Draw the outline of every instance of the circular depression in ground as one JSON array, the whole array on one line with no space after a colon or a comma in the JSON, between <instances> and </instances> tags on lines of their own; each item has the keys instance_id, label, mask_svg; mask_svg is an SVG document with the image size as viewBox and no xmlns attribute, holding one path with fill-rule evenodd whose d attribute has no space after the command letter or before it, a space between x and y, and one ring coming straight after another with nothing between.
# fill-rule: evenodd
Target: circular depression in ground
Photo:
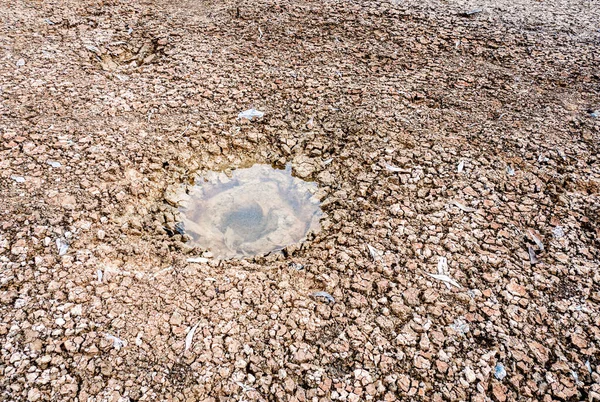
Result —
<instances>
[{"instance_id":1,"label":"circular depression in ground","mask_svg":"<svg viewBox=\"0 0 600 402\"><path fill-rule=\"evenodd\" d=\"M214 257L225 259L258 255L280 250L287 246L302 242L310 232L317 232L320 228L319 221L322 214L318 200L315 196L317 185L292 176L290 166L283 170L258 164L248 168L234 170L230 176L222 172L210 172L202 176L189 191L180 208L184 232L192 238L192 244L210 251Z\"/></svg>"}]
</instances>

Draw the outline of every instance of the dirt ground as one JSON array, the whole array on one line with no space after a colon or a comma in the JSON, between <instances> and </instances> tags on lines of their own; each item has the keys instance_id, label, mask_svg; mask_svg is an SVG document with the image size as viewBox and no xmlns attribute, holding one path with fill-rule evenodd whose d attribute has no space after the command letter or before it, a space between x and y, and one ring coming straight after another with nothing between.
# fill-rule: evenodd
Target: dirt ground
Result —
<instances>
[{"instance_id":1,"label":"dirt ground","mask_svg":"<svg viewBox=\"0 0 600 402\"><path fill-rule=\"evenodd\" d=\"M329 0L181 1L2 0L0 6L0 399L8 401L393 401L397 400L590 401L600 398L600 6L596 0L406 1ZM304 243L275 254L238 261L198 260L204 250L190 247L176 230L177 210L166 201L174 188L191 181L198 172L267 163L281 166L290 161L298 175L318 182L324 211L323 230ZM266 113L259 121L238 120L238 113L253 107ZM329 292L335 301L310 295L317 291Z\"/></svg>"}]
</instances>

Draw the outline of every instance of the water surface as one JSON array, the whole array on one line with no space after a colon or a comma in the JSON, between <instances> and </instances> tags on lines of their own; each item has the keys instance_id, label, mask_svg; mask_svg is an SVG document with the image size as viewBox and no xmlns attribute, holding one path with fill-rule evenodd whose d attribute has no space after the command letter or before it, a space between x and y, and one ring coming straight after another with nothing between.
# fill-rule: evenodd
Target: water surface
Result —
<instances>
[{"instance_id":1,"label":"water surface","mask_svg":"<svg viewBox=\"0 0 600 402\"><path fill-rule=\"evenodd\" d=\"M200 178L190 191L180 210L183 216L182 224L184 232L192 237L192 244L212 252L215 257L224 259L258 255L280 250L289 245L302 242L309 232L316 232L320 229L319 220L322 215L318 201L314 195L317 188L316 183L306 182L292 176L289 165L285 170L276 169L268 165L255 165L249 168L234 170L230 177L221 172L210 172Z\"/></svg>"}]
</instances>

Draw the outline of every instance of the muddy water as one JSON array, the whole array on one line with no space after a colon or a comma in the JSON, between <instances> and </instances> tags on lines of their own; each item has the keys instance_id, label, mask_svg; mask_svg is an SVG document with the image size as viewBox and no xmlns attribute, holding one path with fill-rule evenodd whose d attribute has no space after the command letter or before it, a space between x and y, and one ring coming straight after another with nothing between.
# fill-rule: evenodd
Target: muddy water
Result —
<instances>
[{"instance_id":1,"label":"muddy water","mask_svg":"<svg viewBox=\"0 0 600 402\"><path fill-rule=\"evenodd\" d=\"M303 181L292 176L290 166L284 170L275 169L268 165L255 165L249 168L234 170L229 177L225 173L212 172L205 175L193 186L181 207L183 228L186 234L192 237L192 244L210 251L215 257L224 259L258 255L280 250L289 245L302 242L309 232L316 232L320 229L319 220L322 215L318 201L314 195L317 188L316 184Z\"/></svg>"}]
</instances>

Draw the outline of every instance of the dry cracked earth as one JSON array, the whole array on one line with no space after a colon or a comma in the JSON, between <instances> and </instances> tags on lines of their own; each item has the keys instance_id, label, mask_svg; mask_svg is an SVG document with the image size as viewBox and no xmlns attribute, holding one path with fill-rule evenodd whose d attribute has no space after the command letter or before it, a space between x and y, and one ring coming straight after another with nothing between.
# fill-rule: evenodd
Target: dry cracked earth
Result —
<instances>
[{"instance_id":1,"label":"dry cracked earth","mask_svg":"<svg viewBox=\"0 0 600 402\"><path fill-rule=\"evenodd\" d=\"M600 398L600 22L600 6L596 0L372 1L365 0L149 1L1 1L0 19L0 399L8 401L463 401L592 401ZM176 230L177 209L167 201L174 187L191 182L198 172L267 163L281 166L290 161L297 176L318 182L323 211L322 231L280 253L240 260L197 259L205 254ZM253 107L266 114L259 120L238 119L238 113ZM327 291L334 300L311 295Z\"/></svg>"}]
</instances>

